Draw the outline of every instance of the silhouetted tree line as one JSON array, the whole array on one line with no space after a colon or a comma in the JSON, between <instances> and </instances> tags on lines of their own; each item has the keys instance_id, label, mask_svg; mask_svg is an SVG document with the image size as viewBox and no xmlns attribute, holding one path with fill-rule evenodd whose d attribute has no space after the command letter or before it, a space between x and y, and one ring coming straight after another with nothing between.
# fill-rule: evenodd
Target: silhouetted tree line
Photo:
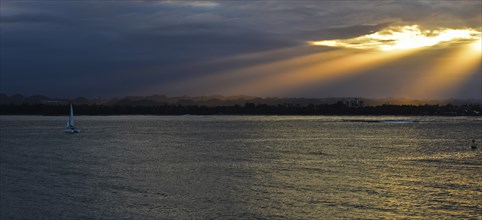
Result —
<instances>
[{"instance_id":1,"label":"silhouetted tree line","mask_svg":"<svg viewBox=\"0 0 482 220\"><path fill-rule=\"evenodd\" d=\"M111 105L75 105L74 111L76 115L183 115L187 114L198 115L423 115L466 116L481 116L482 109L480 105L464 105L460 106L450 105L390 105L368 106L357 108L351 108L340 102L333 104L311 105L304 106L289 104L272 105L249 103L243 105L223 106L210 107L195 105L168 105L168 104L152 106L133 106ZM67 115L69 110L67 105L26 104L25 104L4 104L0 106L0 115Z\"/></svg>"}]
</instances>

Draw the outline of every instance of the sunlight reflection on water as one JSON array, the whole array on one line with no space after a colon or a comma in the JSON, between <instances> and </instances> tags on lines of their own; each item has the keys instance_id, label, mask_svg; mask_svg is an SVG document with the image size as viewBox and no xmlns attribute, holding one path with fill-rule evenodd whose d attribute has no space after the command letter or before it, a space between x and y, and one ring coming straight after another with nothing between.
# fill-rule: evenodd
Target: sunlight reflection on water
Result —
<instances>
[{"instance_id":1,"label":"sunlight reflection on water","mask_svg":"<svg viewBox=\"0 0 482 220\"><path fill-rule=\"evenodd\" d=\"M482 118L406 117L366 117L204 116L158 116L78 117L77 124L84 132L77 135L62 134L65 117L1 116L1 218L171 218L176 219L251 218L321 219L344 218L481 218L482 179L480 150L469 150L471 138L481 143L480 131ZM417 120L417 123L398 124L370 123L359 120Z\"/></svg>"}]
</instances>

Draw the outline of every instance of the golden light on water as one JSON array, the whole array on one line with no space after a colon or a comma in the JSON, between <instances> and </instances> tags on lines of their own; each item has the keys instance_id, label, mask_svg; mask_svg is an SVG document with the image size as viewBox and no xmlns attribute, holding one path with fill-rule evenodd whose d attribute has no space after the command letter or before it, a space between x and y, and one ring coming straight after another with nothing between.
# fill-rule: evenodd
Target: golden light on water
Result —
<instances>
[{"instance_id":1,"label":"golden light on water","mask_svg":"<svg viewBox=\"0 0 482 220\"><path fill-rule=\"evenodd\" d=\"M446 42L449 42L457 40L475 40L480 39L481 32L471 28L461 29L448 29L448 28L433 30L421 30L418 25L410 25L412 26L389 27L380 31L370 34L348 39L340 39L317 41L310 42L311 45L322 46L347 48L364 49L376 49L384 51L402 50L433 46Z\"/></svg>"}]
</instances>

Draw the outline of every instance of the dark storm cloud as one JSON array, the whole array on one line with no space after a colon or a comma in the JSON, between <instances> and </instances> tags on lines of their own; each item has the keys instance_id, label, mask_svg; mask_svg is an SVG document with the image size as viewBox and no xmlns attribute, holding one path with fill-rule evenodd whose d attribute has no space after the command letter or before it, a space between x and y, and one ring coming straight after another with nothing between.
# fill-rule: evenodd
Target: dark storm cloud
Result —
<instances>
[{"instance_id":1,"label":"dark storm cloud","mask_svg":"<svg viewBox=\"0 0 482 220\"><path fill-rule=\"evenodd\" d=\"M62 18L54 16L47 14L22 14L20 15L6 16L2 16L0 20L0 22L5 23L50 23L67 24L71 24L66 18Z\"/></svg>"},{"instance_id":2,"label":"dark storm cloud","mask_svg":"<svg viewBox=\"0 0 482 220\"><path fill-rule=\"evenodd\" d=\"M392 23L380 23L382 24L370 25L357 25L344 27L340 27L330 28L313 31L304 32L300 34L300 38L303 38L309 41L317 40L322 39L336 39L351 38L367 34L376 32L390 25Z\"/></svg>"},{"instance_id":3,"label":"dark storm cloud","mask_svg":"<svg viewBox=\"0 0 482 220\"><path fill-rule=\"evenodd\" d=\"M126 95L145 86L161 85L174 80L218 72L250 63L242 62L191 69L189 64L209 60L215 60L237 55L303 45L309 40L318 40L336 38L348 38L373 32L392 24L419 23L427 26L442 25L453 27L480 27L480 1L369 1L141 1L13 1L5 0L0 2L1 76L1 92L14 93L19 92L27 94L40 93L52 96L73 96Z\"/></svg>"}]
</instances>

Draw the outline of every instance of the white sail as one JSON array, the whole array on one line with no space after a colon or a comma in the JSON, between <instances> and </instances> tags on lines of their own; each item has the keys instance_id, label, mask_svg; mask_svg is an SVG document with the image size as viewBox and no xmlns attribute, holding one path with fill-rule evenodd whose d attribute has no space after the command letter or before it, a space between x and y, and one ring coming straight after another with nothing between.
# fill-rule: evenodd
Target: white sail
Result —
<instances>
[{"instance_id":1,"label":"white sail","mask_svg":"<svg viewBox=\"0 0 482 220\"><path fill-rule=\"evenodd\" d=\"M70 105L70 113L68 122L68 126L74 127L73 111L73 108L71 103Z\"/></svg>"},{"instance_id":2,"label":"white sail","mask_svg":"<svg viewBox=\"0 0 482 220\"><path fill-rule=\"evenodd\" d=\"M70 113L67 122L67 126L64 131L66 133L78 133L81 131L74 126L73 111L73 107L71 103L70 105Z\"/></svg>"}]
</instances>

